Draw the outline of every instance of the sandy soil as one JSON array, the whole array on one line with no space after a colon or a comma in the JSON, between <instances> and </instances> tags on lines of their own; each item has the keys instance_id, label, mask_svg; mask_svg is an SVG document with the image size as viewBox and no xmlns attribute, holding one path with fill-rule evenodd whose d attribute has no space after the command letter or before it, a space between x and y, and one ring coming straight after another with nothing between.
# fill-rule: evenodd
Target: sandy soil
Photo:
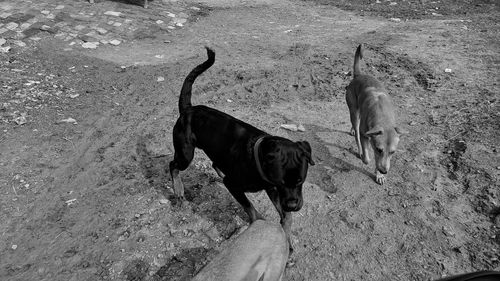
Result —
<instances>
[{"instance_id":1,"label":"sandy soil","mask_svg":"<svg viewBox=\"0 0 500 281\"><path fill-rule=\"evenodd\" d=\"M458 12L451 1L437 1L450 11L432 16L430 2L414 8L408 0L392 5L386 1L351 1L350 12L315 1L264 0L258 1L205 1L205 16L178 31L112 48L64 51L65 45L57 40L43 40L34 48L0 55L0 237L0 280L187 280L247 224L247 216L223 186L205 155L198 151L190 168L182 174L187 190L188 205L179 208L171 205L171 183L165 172L173 152L171 133L177 114L177 99L182 81L191 68L205 59L204 44L216 49L216 63L194 86L193 103L215 107L269 132L296 140L309 140L317 165L311 168L304 189L305 205L295 216L293 228L296 264L286 270L285 280L426 280L472 270L500 269L500 246L499 47L499 9L493 1L480 1L480 8L471 1L452 1L469 12ZM355 141L348 133L350 126L343 88L349 83L354 49L361 42L366 43L364 70L384 81L397 106L398 123L409 130L393 159L388 183L382 187L374 182L373 164L364 165L356 155ZM258 209L271 220L278 221L276 212L264 193L251 196ZM293 132L280 129L280 124L304 124L306 132ZM368 14L357 7L373 7ZM153 55L164 55L160 65ZM60 122L71 117L77 122ZM372 5L386 5L383 10ZM409 14L408 9L421 9Z\"/></svg>"}]
</instances>

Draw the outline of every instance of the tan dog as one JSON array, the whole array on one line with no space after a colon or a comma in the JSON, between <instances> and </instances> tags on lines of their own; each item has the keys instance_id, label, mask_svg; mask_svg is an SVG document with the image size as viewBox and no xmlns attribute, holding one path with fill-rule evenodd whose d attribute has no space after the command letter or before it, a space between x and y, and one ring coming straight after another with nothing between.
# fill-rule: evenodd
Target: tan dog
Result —
<instances>
[{"instance_id":1,"label":"tan dog","mask_svg":"<svg viewBox=\"0 0 500 281\"><path fill-rule=\"evenodd\" d=\"M277 281L281 280L284 272L289 252L286 236L281 226L262 220L257 220L235 239L232 244L221 252L198 273L191 281Z\"/></svg>"},{"instance_id":2,"label":"tan dog","mask_svg":"<svg viewBox=\"0 0 500 281\"><path fill-rule=\"evenodd\" d=\"M362 45L359 45L355 53L353 79L350 84L346 87L346 99L349 109L352 126L351 132L355 137L358 148L359 155L364 164L368 164L370 160L368 153L370 142L374 151L376 180L377 184L384 184L386 181L385 175L389 170L391 157L396 150L399 142L399 136L407 132L395 125L395 116L391 99L382 84L373 77L368 75L361 74L359 62L363 57L362 52Z\"/></svg>"}]
</instances>

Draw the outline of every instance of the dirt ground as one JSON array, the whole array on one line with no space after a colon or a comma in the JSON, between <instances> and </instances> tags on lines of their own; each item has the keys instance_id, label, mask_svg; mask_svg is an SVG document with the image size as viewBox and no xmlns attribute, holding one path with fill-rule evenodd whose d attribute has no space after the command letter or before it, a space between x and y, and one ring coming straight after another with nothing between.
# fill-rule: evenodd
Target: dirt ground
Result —
<instances>
[{"instance_id":1,"label":"dirt ground","mask_svg":"<svg viewBox=\"0 0 500 281\"><path fill-rule=\"evenodd\" d=\"M190 168L182 173L189 203L183 207L171 206L171 182L165 171L173 153L171 130L178 115L177 100L184 76L197 64L205 59L204 44L216 50L216 64L196 81L192 103L210 105L276 135L311 142L316 166L311 167L304 189L304 208L295 214L292 228L296 264L286 270L285 280L428 280L467 271L500 269L500 141L499 71L500 67L500 13L497 1L338 1L260 0L256 1L202 0L203 16L181 29L122 45L90 51L81 49L67 50L63 41L42 39L32 48L14 50L0 56L0 280L188 280L248 223L245 213L223 186L206 156L198 151ZM398 123L409 130L393 159L387 185L381 186L374 182L373 163L365 166L357 156L344 99L344 87L349 83L354 50L361 41L366 44L364 69L385 83L397 106ZM264 216L277 222L277 214L264 193L250 196ZM304 124L305 132L280 130L281 124ZM160 61L151 54L163 55Z\"/></svg>"}]
</instances>

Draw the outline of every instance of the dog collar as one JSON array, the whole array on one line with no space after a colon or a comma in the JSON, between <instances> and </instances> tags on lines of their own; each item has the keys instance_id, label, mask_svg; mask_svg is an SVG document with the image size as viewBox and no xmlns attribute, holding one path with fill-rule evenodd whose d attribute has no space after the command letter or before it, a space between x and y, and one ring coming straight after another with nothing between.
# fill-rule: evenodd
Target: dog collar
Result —
<instances>
[{"instance_id":1,"label":"dog collar","mask_svg":"<svg viewBox=\"0 0 500 281\"><path fill-rule=\"evenodd\" d=\"M264 173L262 167L260 163L259 155L259 151L260 145L262 142L265 136L262 136L258 138L254 145L253 151L256 167L259 174L263 180L270 184L274 184L273 185L275 184L271 182Z\"/></svg>"}]
</instances>

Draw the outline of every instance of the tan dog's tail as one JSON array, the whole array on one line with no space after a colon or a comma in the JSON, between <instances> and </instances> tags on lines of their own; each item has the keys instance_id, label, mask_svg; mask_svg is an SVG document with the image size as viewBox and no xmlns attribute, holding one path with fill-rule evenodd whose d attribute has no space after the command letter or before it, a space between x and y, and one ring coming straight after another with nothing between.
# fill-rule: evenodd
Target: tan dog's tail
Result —
<instances>
[{"instance_id":1,"label":"tan dog's tail","mask_svg":"<svg viewBox=\"0 0 500 281\"><path fill-rule=\"evenodd\" d=\"M208 47L206 47L208 59L203 63L195 67L188 75L185 79L182 87L178 105L179 107L179 111L182 115L185 111L192 106L191 101L192 86L197 77L213 65L215 60L215 52Z\"/></svg>"},{"instance_id":2,"label":"tan dog's tail","mask_svg":"<svg viewBox=\"0 0 500 281\"><path fill-rule=\"evenodd\" d=\"M353 69L354 69L353 75L355 79L357 75L358 76L361 75L360 66L359 68L359 63L360 59L363 59L362 48L362 44L360 44L357 48L355 54L354 61L354 65Z\"/></svg>"}]
</instances>

